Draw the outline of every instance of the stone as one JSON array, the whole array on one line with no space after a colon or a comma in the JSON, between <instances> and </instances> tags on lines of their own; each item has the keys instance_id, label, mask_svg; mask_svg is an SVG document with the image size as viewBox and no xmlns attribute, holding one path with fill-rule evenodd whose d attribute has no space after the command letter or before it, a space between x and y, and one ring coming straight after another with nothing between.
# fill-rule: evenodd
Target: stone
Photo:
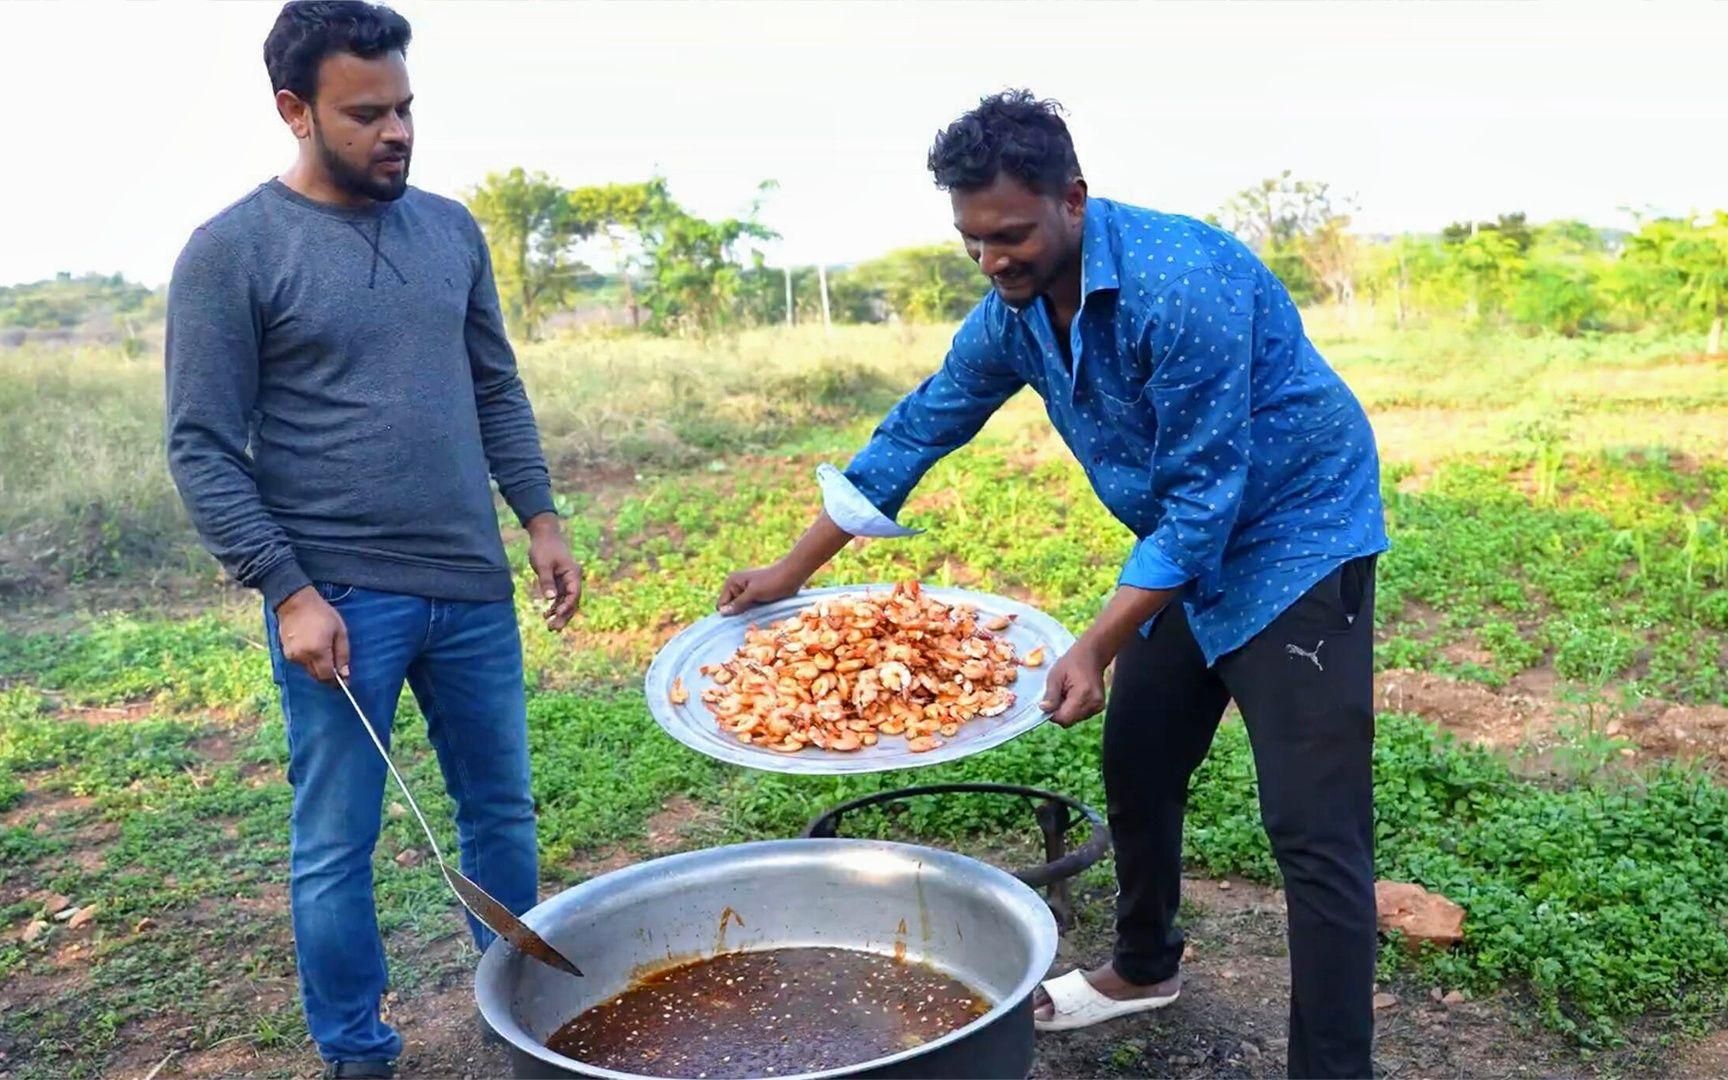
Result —
<instances>
[{"instance_id":1,"label":"stone","mask_svg":"<svg viewBox=\"0 0 1728 1080\"><path fill-rule=\"evenodd\" d=\"M142 933L155 927L157 924L155 920L149 917L143 917L134 926L134 933Z\"/></svg>"},{"instance_id":2,"label":"stone","mask_svg":"<svg viewBox=\"0 0 1728 1080\"><path fill-rule=\"evenodd\" d=\"M1231 883L1227 880L1220 880L1217 885L1217 888L1221 891L1228 891L1232 888Z\"/></svg>"},{"instance_id":3,"label":"stone","mask_svg":"<svg viewBox=\"0 0 1728 1080\"><path fill-rule=\"evenodd\" d=\"M406 848L395 857L395 862L402 867L414 867L421 862L422 857L417 848Z\"/></svg>"},{"instance_id":4,"label":"stone","mask_svg":"<svg viewBox=\"0 0 1728 1080\"><path fill-rule=\"evenodd\" d=\"M37 919L29 923L21 934L21 941L28 943L33 942L42 936L49 928L49 924L43 920Z\"/></svg>"},{"instance_id":5,"label":"stone","mask_svg":"<svg viewBox=\"0 0 1728 1080\"><path fill-rule=\"evenodd\" d=\"M69 907L53 914L53 919L58 922L65 922L71 920L77 913L81 909Z\"/></svg>"},{"instance_id":6,"label":"stone","mask_svg":"<svg viewBox=\"0 0 1728 1080\"><path fill-rule=\"evenodd\" d=\"M79 909L68 922L68 929L77 930L90 923L95 919L97 912L97 907L94 903Z\"/></svg>"},{"instance_id":7,"label":"stone","mask_svg":"<svg viewBox=\"0 0 1728 1080\"><path fill-rule=\"evenodd\" d=\"M1432 987L1429 993L1430 999L1437 1003L1442 1002L1444 994L1440 987Z\"/></svg>"},{"instance_id":8,"label":"stone","mask_svg":"<svg viewBox=\"0 0 1728 1080\"><path fill-rule=\"evenodd\" d=\"M1442 999L1443 1004L1450 1006L1458 1005L1466 1002L1468 999L1467 995L1458 990L1453 990L1446 993Z\"/></svg>"},{"instance_id":9,"label":"stone","mask_svg":"<svg viewBox=\"0 0 1728 1080\"><path fill-rule=\"evenodd\" d=\"M54 916L71 906L71 899L63 895L50 893L42 893L39 897L43 912L49 916Z\"/></svg>"},{"instance_id":10,"label":"stone","mask_svg":"<svg viewBox=\"0 0 1728 1080\"><path fill-rule=\"evenodd\" d=\"M1466 912L1461 906L1439 894L1430 892L1417 884L1385 881L1378 881L1375 887L1379 929L1382 933L1401 932L1408 952L1418 952L1425 942L1444 949L1458 944L1463 938L1463 928Z\"/></svg>"},{"instance_id":11,"label":"stone","mask_svg":"<svg viewBox=\"0 0 1728 1080\"><path fill-rule=\"evenodd\" d=\"M1386 992L1375 993L1372 1004L1375 1011L1390 1009L1398 1005L1399 999L1393 994Z\"/></svg>"}]
</instances>

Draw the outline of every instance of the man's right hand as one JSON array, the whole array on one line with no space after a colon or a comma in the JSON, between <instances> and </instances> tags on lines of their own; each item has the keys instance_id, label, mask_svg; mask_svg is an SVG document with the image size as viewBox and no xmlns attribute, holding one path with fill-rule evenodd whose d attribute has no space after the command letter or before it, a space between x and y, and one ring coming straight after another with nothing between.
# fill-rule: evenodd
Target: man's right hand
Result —
<instances>
[{"instance_id":1,"label":"man's right hand","mask_svg":"<svg viewBox=\"0 0 1728 1080\"><path fill-rule=\"evenodd\" d=\"M338 671L345 680L349 675L349 641L345 624L338 612L310 585L290 595L277 609L280 640L284 655L288 660L301 666L320 682L334 686Z\"/></svg>"},{"instance_id":2,"label":"man's right hand","mask_svg":"<svg viewBox=\"0 0 1728 1080\"><path fill-rule=\"evenodd\" d=\"M784 558L766 567L735 572L724 581L716 606L721 614L731 616L755 606L793 596L825 564L847 545L853 537L838 527L824 511Z\"/></svg>"},{"instance_id":3,"label":"man's right hand","mask_svg":"<svg viewBox=\"0 0 1728 1080\"><path fill-rule=\"evenodd\" d=\"M758 605L775 601L795 594L807 579L781 561L766 567L740 571L729 575L723 585L717 603L717 608L721 614L731 616Z\"/></svg>"}]
</instances>

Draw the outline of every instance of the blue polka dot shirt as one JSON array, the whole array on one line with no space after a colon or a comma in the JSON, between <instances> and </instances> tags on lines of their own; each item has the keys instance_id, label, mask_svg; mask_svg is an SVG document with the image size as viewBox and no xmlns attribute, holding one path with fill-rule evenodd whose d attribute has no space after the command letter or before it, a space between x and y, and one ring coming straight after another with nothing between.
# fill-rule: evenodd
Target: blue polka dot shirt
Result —
<instances>
[{"instance_id":1,"label":"blue polka dot shirt","mask_svg":"<svg viewBox=\"0 0 1728 1080\"><path fill-rule=\"evenodd\" d=\"M940 368L894 407L844 472L825 465L817 472L829 516L853 535L894 536L912 533L894 522L906 498L935 461L971 440L994 412L1025 385L1039 393L1053 426L1076 456L1103 504L1139 538L1126 556L1119 583L1146 589L1178 589L1209 665L1250 640L1315 583L1348 559L1387 549L1377 451L1370 424L1358 401L1306 337L1297 308L1279 280L1233 235L1194 219L1094 198L1087 203L1082 243L1082 305L1069 331L1072 365L1063 358L1044 300L1016 311L991 291L966 318Z\"/></svg>"}]
</instances>

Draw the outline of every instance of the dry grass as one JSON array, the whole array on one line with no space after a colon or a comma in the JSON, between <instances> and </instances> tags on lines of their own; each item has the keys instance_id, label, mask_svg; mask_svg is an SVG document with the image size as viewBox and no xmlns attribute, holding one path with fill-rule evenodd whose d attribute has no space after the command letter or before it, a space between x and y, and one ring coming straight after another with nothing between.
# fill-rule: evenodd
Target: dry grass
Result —
<instances>
[{"instance_id":1,"label":"dry grass","mask_svg":"<svg viewBox=\"0 0 1728 1080\"><path fill-rule=\"evenodd\" d=\"M676 470L829 433L875 417L938 363L952 328L936 326L847 326L825 335L818 327L769 328L716 339L684 340L627 335L581 335L526 346L520 359L549 456L565 490L623 470ZM1388 460L1420 464L1460 452L1493 451L1523 444L1533 420L1555 427L1574 449L1652 445L1708 455L1719 453L1728 423L1728 365L1688 358L1679 340L1640 335L1592 340L1484 335L1441 326L1409 330L1353 327L1331 312L1310 317L1316 339L1370 408ZM163 462L161 361L125 358L117 349L25 349L0 354L0 593L50 581L139 578L208 568L193 542ZM1039 402L1024 394L992 428L1041 445L1051 439Z\"/></svg>"}]
</instances>

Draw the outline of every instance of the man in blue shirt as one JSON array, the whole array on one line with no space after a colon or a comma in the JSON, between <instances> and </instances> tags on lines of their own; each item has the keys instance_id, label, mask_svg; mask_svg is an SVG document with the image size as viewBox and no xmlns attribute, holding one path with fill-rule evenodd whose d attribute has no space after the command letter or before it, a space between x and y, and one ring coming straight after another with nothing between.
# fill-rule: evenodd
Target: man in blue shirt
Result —
<instances>
[{"instance_id":1,"label":"man in blue shirt","mask_svg":"<svg viewBox=\"0 0 1728 1080\"><path fill-rule=\"evenodd\" d=\"M1115 663L1104 728L1104 779L1119 882L1116 947L1110 964L1047 982L1035 1001L1041 1030L1066 1030L1169 1004L1179 994L1181 841L1186 789L1230 700L1239 706L1255 752L1263 820L1286 883L1292 975L1289 1072L1301 1076L1370 1076L1376 939L1371 778L1374 560L1386 547L1374 437L1360 404L1306 338L1297 309L1279 280L1234 236L1196 220L1089 197L1066 127L1054 107L1022 91L990 97L939 135L928 160L938 186L950 192L957 230L994 287L964 321L941 368L896 405L846 470L819 469L825 511L783 560L727 579L718 606L728 613L793 594L854 536L907 536L894 518L921 477L941 457L968 442L998 408L1025 385L1035 390L1102 501L1136 536L1104 612L1052 668L1044 708L1065 728L1106 708L1104 670Z\"/></svg>"}]
</instances>

